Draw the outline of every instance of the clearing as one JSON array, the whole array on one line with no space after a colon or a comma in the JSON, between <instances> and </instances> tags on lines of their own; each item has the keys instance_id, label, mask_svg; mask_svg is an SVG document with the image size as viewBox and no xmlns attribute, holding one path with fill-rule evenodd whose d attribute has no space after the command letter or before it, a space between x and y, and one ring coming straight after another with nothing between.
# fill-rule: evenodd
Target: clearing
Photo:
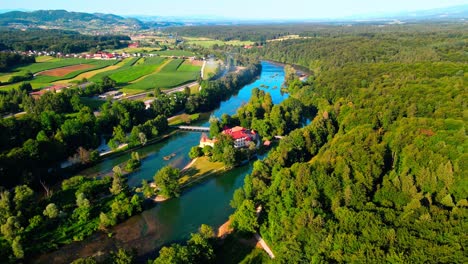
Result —
<instances>
[{"instance_id":1,"label":"clearing","mask_svg":"<svg viewBox=\"0 0 468 264\"><path fill-rule=\"evenodd\" d=\"M179 181L179 185L183 186L191 184L206 177L219 172L224 171L224 164L221 162L211 162L208 157L199 157L186 169L182 172Z\"/></svg>"}]
</instances>

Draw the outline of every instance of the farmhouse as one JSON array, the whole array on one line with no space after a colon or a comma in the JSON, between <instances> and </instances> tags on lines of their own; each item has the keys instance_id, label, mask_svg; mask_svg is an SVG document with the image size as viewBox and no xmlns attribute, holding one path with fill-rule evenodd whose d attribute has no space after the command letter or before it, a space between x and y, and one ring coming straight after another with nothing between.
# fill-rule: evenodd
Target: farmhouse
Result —
<instances>
[{"instance_id":1,"label":"farmhouse","mask_svg":"<svg viewBox=\"0 0 468 264\"><path fill-rule=\"evenodd\" d=\"M221 133L229 135L234 139L234 147L236 148L247 147L251 141L253 141L257 139L257 135L255 131L251 130L238 126L235 127L226 129Z\"/></svg>"},{"instance_id":2,"label":"farmhouse","mask_svg":"<svg viewBox=\"0 0 468 264\"><path fill-rule=\"evenodd\" d=\"M130 43L128 46L128 48L139 48L139 43L137 42L133 42L135 43Z\"/></svg>"},{"instance_id":3,"label":"farmhouse","mask_svg":"<svg viewBox=\"0 0 468 264\"><path fill-rule=\"evenodd\" d=\"M52 85L54 86L47 87L38 91L32 92L30 94L34 99L38 99L39 98L44 94L47 92L60 92L63 90L68 88L70 86L62 85Z\"/></svg>"}]
</instances>

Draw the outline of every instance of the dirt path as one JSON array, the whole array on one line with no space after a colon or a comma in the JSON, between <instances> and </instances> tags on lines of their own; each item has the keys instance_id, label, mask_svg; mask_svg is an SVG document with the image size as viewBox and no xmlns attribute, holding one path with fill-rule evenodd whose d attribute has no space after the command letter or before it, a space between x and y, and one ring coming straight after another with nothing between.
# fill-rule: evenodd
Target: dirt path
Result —
<instances>
[{"instance_id":1,"label":"dirt path","mask_svg":"<svg viewBox=\"0 0 468 264\"><path fill-rule=\"evenodd\" d=\"M143 76L135 80L130 82L130 84L136 83L149 76L155 74L159 73L164 67L172 61L172 59L170 59L166 61L156 69L156 70L149 74Z\"/></svg>"}]
</instances>

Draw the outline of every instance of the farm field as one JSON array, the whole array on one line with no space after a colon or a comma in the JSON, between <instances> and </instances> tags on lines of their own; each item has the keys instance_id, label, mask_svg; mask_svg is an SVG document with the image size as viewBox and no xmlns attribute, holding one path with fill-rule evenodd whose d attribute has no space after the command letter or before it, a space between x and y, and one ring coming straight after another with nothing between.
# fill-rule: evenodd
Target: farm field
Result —
<instances>
[{"instance_id":1,"label":"farm field","mask_svg":"<svg viewBox=\"0 0 468 264\"><path fill-rule=\"evenodd\" d=\"M161 51L151 52L151 54L156 54L160 56L183 56L188 57L195 56L196 54L190 51L182 50L163 50L165 51Z\"/></svg>"},{"instance_id":2,"label":"farm field","mask_svg":"<svg viewBox=\"0 0 468 264\"><path fill-rule=\"evenodd\" d=\"M114 80L119 84L125 84L136 80L154 72L158 70L165 60L166 59L157 57L155 58L145 58L141 60L142 62L137 64L132 67L119 71L109 75L110 78Z\"/></svg>"},{"instance_id":3,"label":"farm field","mask_svg":"<svg viewBox=\"0 0 468 264\"><path fill-rule=\"evenodd\" d=\"M86 69L93 68L93 65L89 64L78 64L80 65L75 65L59 68L43 71L37 74L38 75L43 76L47 76L62 77L75 71L82 70Z\"/></svg>"},{"instance_id":4,"label":"farm field","mask_svg":"<svg viewBox=\"0 0 468 264\"><path fill-rule=\"evenodd\" d=\"M44 62L49 61L55 58L51 56L39 56L37 57L36 58L36 62L41 63L39 62Z\"/></svg>"},{"instance_id":5,"label":"farm field","mask_svg":"<svg viewBox=\"0 0 468 264\"><path fill-rule=\"evenodd\" d=\"M181 59L172 59L164 57L148 57L144 58L128 58L122 61L74 59L57 59L53 58L43 62L20 67L21 71L16 73L5 73L0 76L0 81L7 81L15 74L23 73L28 70L37 74L30 82L34 89L40 89L55 84L62 84L73 83L84 78L94 82L99 82L103 77L107 76L116 81L118 87L121 87L123 92L130 94L141 92L156 88L168 89L194 81L199 77L202 63L201 61L193 61ZM19 87L20 82L13 84L0 86L0 90L8 90Z\"/></svg>"},{"instance_id":6,"label":"farm field","mask_svg":"<svg viewBox=\"0 0 468 264\"><path fill-rule=\"evenodd\" d=\"M78 81L80 81L85 78L90 79L96 75L97 75L101 73L108 73L115 70L119 69L123 67L128 63L132 64L137 60L139 60L136 58L126 58L116 64L99 69L95 70L93 70L82 73L75 77L71 79L66 80L62 80L54 82L55 83L59 84L68 83L72 83Z\"/></svg>"},{"instance_id":7,"label":"farm field","mask_svg":"<svg viewBox=\"0 0 468 264\"><path fill-rule=\"evenodd\" d=\"M2 82L7 81L13 76L23 75L29 71L37 74L33 79L29 80L34 89L36 89L48 86L52 83L61 80L68 80L74 78L82 73L107 67L117 63L117 61L102 60L70 59L58 59L54 58L42 63L34 63L29 65L16 68L15 72L11 73L6 73L0 76ZM0 90L9 90L18 87L21 82L0 86Z\"/></svg>"},{"instance_id":8,"label":"farm field","mask_svg":"<svg viewBox=\"0 0 468 264\"><path fill-rule=\"evenodd\" d=\"M29 82L34 83L34 82L43 83L50 83L61 80L67 80L72 79L81 74L88 71L100 69L116 64L119 61L113 60L88 60L85 64L69 66L62 68L53 68L55 69L45 71L44 73L50 73L56 74L50 76L46 75L42 75L43 71L39 74L33 79ZM79 67L84 65L88 65L90 67Z\"/></svg>"},{"instance_id":9,"label":"farm field","mask_svg":"<svg viewBox=\"0 0 468 264\"><path fill-rule=\"evenodd\" d=\"M108 71L104 70L101 72L94 75L89 79L94 82L99 81L104 77L122 71L130 69L133 65L135 65L140 61L142 61L142 59L138 58L128 58L123 61L120 63L124 63L121 66L116 69L109 69Z\"/></svg>"},{"instance_id":10,"label":"farm field","mask_svg":"<svg viewBox=\"0 0 468 264\"><path fill-rule=\"evenodd\" d=\"M204 47L211 47L216 44L221 46L224 45L242 46L247 45L251 45L255 43L251 41L244 41L236 40L226 41L216 40L208 38L200 38L184 37L185 40L187 44L192 44Z\"/></svg>"},{"instance_id":11,"label":"farm field","mask_svg":"<svg viewBox=\"0 0 468 264\"><path fill-rule=\"evenodd\" d=\"M158 72L149 75L136 82L124 87L122 91L129 94L132 94L145 91L151 89L157 88L166 89L174 87L188 83L197 79L200 75L200 71L201 67L193 64L191 62L180 59L176 59L169 62Z\"/></svg>"},{"instance_id":12,"label":"farm field","mask_svg":"<svg viewBox=\"0 0 468 264\"><path fill-rule=\"evenodd\" d=\"M15 69L15 73L17 71L31 72L35 74L39 72L68 66L80 64L85 64L90 62L91 60L87 59L77 58L61 59L57 58L53 58L48 60L44 62L37 62L26 66L22 66Z\"/></svg>"}]
</instances>

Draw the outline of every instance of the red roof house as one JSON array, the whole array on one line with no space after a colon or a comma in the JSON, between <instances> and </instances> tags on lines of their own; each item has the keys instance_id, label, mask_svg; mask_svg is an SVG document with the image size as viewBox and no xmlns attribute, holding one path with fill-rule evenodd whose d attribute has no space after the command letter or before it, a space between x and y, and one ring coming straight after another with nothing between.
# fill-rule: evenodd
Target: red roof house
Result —
<instances>
[{"instance_id":1,"label":"red roof house","mask_svg":"<svg viewBox=\"0 0 468 264\"><path fill-rule=\"evenodd\" d=\"M238 148L243 147L249 146L249 142L254 141L257 137L256 132L252 130L249 130L239 126L237 126L230 129L228 128L226 129L221 133L229 135L234 139L234 147Z\"/></svg>"},{"instance_id":2,"label":"red roof house","mask_svg":"<svg viewBox=\"0 0 468 264\"><path fill-rule=\"evenodd\" d=\"M47 92L60 92L64 89L68 88L68 86L64 85L52 85L54 86L47 87L38 91L32 92L30 94L34 99L38 99L39 98L44 94Z\"/></svg>"}]
</instances>

